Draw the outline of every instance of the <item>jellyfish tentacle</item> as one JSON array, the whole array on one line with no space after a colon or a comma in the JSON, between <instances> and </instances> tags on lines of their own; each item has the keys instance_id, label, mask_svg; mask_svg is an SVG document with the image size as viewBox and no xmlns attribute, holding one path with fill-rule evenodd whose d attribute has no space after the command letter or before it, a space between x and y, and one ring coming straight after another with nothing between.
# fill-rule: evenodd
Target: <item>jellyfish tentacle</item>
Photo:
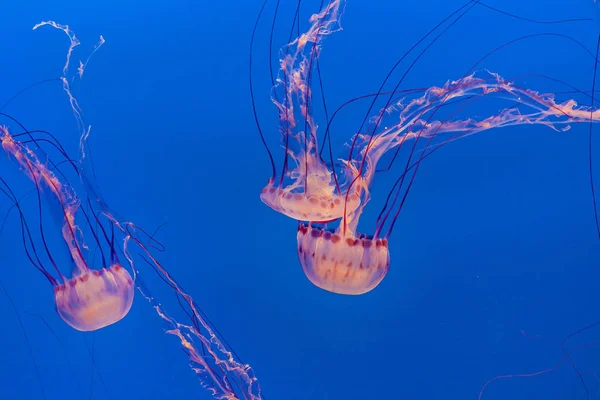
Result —
<instances>
[{"instance_id":1,"label":"jellyfish tentacle","mask_svg":"<svg viewBox=\"0 0 600 400\"><path fill-rule=\"evenodd\" d=\"M2 281L0 279L0 288L4 293L10 304L17 319L27 347L29 355L33 364L37 380L42 394L42 398L45 399L47 398L44 386L42 382L40 371L31 346L28 335L22 320L20 313L17 308L12 298L9 294Z\"/></svg>"},{"instance_id":2,"label":"jellyfish tentacle","mask_svg":"<svg viewBox=\"0 0 600 400\"><path fill-rule=\"evenodd\" d=\"M26 219L21 208L20 203L13 191L4 179L0 177L0 183L2 183L0 190L9 198L18 212L21 226L21 238L26 256L32 265L43 274L48 281L53 285L57 285L57 280L50 274L44 266L39 256L33 240L32 234ZM9 214L7 213L2 225L1 233L4 227L4 223ZM28 242L31 249L31 254L28 246Z\"/></svg>"},{"instance_id":3,"label":"jellyfish tentacle","mask_svg":"<svg viewBox=\"0 0 600 400\"><path fill-rule=\"evenodd\" d=\"M482 2L483 1L477 1L478 5L491 10L497 13L502 14L509 17L521 20L527 22L536 24L549 25L569 23L580 22L592 21L594 18L570 18L555 20L546 21L538 20L521 16L516 14L505 11Z\"/></svg>"},{"instance_id":4,"label":"jellyfish tentacle","mask_svg":"<svg viewBox=\"0 0 600 400\"><path fill-rule=\"evenodd\" d=\"M269 181L274 180L277 174L274 159L270 149L267 144L258 118L258 113L256 107L256 103L254 93L252 64L253 58L253 49L256 32L268 0L264 0L253 28L250 41L249 62L249 84L251 101L253 112L254 120L260 137L264 147L268 154L272 170L272 175Z\"/></svg>"},{"instance_id":5,"label":"jellyfish tentacle","mask_svg":"<svg viewBox=\"0 0 600 400\"><path fill-rule=\"evenodd\" d=\"M406 70L397 83L391 93L396 92L408 74L424 54L451 28L467 14L477 3L477 1L469 1L448 16L432 29L411 47L397 62L390 71L382 83L378 91L381 92L385 84L395 69L412 51L429 36L435 32L438 28L458 14L439 34L434 37L416 57ZM372 140L374 139L376 130L380 125L384 114L384 110L388 108L393 97L393 94L388 97L386 104L378 114L372 126L367 144L366 149L370 148ZM348 162L352 161L352 154L358 137L358 133L362 130L377 99L376 96L372 102L353 140L349 153ZM366 151L360 164L359 174L362 174L367 158L367 153ZM357 177L349 184L349 189L357 182ZM343 218L344 230L346 229L346 213Z\"/></svg>"},{"instance_id":6,"label":"jellyfish tentacle","mask_svg":"<svg viewBox=\"0 0 600 400\"><path fill-rule=\"evenodd\" d=\"M590 187L592 196L593 208L596 229L599 240L600 238L600 221L598 213L598 208L595 190L593 167L593 126L594 122L593 115L594 114L593 110L595 97L596 77L598 65L598 57L600 49L600 32L597 39L593 78L592 85L591 102L588 145L589 161L589 171Z\"/></svg>"}]
</instances>

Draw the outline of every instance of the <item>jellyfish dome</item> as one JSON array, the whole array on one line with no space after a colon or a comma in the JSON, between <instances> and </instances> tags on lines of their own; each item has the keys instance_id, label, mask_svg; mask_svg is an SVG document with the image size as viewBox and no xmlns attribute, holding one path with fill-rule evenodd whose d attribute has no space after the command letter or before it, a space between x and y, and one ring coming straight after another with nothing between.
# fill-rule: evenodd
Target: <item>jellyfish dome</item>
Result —
<instances>
[{"instance_id":1,"label":"jellyfish dome","mask_svg":"<svg viewBox=\"0 0 600 400\"><path fill-rule=\"evenodd\" d=\"M390 258L387 239L371 238L361 235L357 237L350 235L346 236L307 224L299 223L297 238L299 259L306 276L313 284L322 289L339 294L358 295L368 292L376 287L383 279L389 270Z\"/></svg>"},{"instance_id":2,"label":"jellyfish dome","mask_svg":"<svg viewBox=\"0 0 600 400\"><path fill-rule=\"evenodd\" d=\"M134 284L129 272L118 263L110 267L97 270L89 270L83 274L68 281L64 284L55 286L54 292L57 314L69 325L78 331L94 331L119 321L127 314L131 307L134 295Z\"/></svg>"},{"instance_id":3,"label":"jellyfish dome","mask_svg":"<svg viewBox=\"0 0 600 400\"><path fill-rule=\"evenodd\" d=\"M283 187L278 187L270 182L267 186L263 188L260 196L262 201L271 208L291 218L298 220L320 222L330 221L341 218L344 214L345 208L347 212L352 212L360 206L361 202L360 196L358 192L349 194L345 203L345 195L338 195L332 190L315 190L308 194L295 191L293 188Z\"/></svg>"}]
</instances>

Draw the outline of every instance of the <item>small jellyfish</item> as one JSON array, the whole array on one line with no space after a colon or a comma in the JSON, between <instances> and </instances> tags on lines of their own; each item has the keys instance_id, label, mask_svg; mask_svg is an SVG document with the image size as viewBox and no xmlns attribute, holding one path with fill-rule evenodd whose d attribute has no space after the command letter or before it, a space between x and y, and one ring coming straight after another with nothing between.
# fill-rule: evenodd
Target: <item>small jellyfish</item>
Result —
<instances>
[{"instance_id":1,"label":"small jellyfish","mask_svg":"<svg viewBox=\"0 0 600 400\"><path fill-rule=\"evenodd\" d=\"M109 264L103 255L104 268L95 270L90 268L84 256L85 248L81 229L74 220L79 209L85 216L90 230L100 248L99 233L91 223L88 213L79 207L79 201L64 179L62 180L46 165L41 163L36 153L23 143L15 140L6 127L0 127L0 136L3 150L19 164L23 172L34 182L38 197L38 204L40 216L40 237L49 261L59 275L59 279L54 278L43 265L34 244L29 226L23 225L25 236L24 243L30 259L49 281L53 285L55 302L57 313L68 325L80 331L94 331L115 323L126 316L132 305L134 294L134 283L130 274L118 261L113 241L104 232L104 237L110 249L111 259ZM45 210L42 205L41 198L42 193L46 194L50 210L60 218L62 237L69 251L73 269L70 278L61 272L57 262L46 241L42 214ZM2 190L19 209L22 224L26 224L24 213L6 181L2 180Z\"/></svg>"},{"instance_id":2,"label":"small jellyfish","mask_svg":"<svg viewBox=\"0 0 600 400\"><path fill-rule=\"evenodd\" d=\"M35 233L26 217L26 211L4 178L0 177L0 189L12 202L20 217L23 242L27 258L53 286L57 314L70 326L81 331L92 331L114 324L126 316L132 305L135 288L145 298L159 317L168 327L166 333L178 338L181 347L189 359L191 368L214 398L223 399L243 398L257 400L261 399L261 389L251 367L243 363L194 300L152 254L151 248L160 252L166 250L153 237L132 223L123 221L106 205L93 179L85 176L75 163L71 164L85 185L88 195L85 207L79 207L79 202L59 166L73 161L65 154L62 145L49 134L42 132L46 137L37 139L30 131L11 135L7 128L1 128L0 133L4 150L21 165L23 170L35 184L35 190L38 195L38 211L40 215L39 234L41 245L35 241ZM62 220L62 237L67 246L74 269L69 279L59 269L56 255L46 240L44 217L53 212ZM142 282L136 267L136 259L149 266L152 273L160 276L160 281L173 291L183 317L167 312L167 306L151 294L149 288ZM40 163L36 154L26 144L32 143L38 146L41 142L50 143L65 157L58 163L47 157L50 168ZM83 256L89 249L83 242L83 229L89 230L99 251L104 267L100 269L89 268ZM56 279L42 261L43 251L60 278ZM48 204L59 205L50 211L42 207L41 193L47 194ZM75 214L84 216L87 225L81 227L75 224ZM133 272L133 277L120 261L117 253L122 254ZM81 137L83 146L88 147L86 139ZM26 135L27 139L20 141L14 139ZM108 248L109 256L104 255L103 248ZM185 323L180 322L181 318L187 318Z\"/></svg>"},{"instance_id":3,"label":"small jellyfish","mask_svg":"<svg viewBox=\"0 0 600 400\"><path fill-rule=\"evenodd\" d=\"M14 119L24 132L10 135L7 129L3 130L5 150L18 161L24 171L35 184L40 215L49 213L41 204L41 193L54 206L49 208L59 220L62 227L62 236L69 250L69 256L75 266L71 279L65 278L58 268L44 238L45 226L39 225L42 246L61 280L55 279L42 264L30 229L18 199L1 177L0 190L10 198L21 217L21 224L26 254L31 262L55 287L57 309L61 318L77 329L88 330L111 324L125 316L131 306L134 288L146 300L166 328L164 332L177 339L176 351L185 353L193 372L212 397L225 400L240 399L259 400L263 398L259 383L251 366L244 363L195 301L158 259L156 253L167 250L155 238L140 227L121 217L106 203L95 179L94 171L98 169L86 155L91 153L89 144L90 128L83 120L83 114L69 84L81 77L90 58L104 42L103 36L85 62L80 61L76 76L68 76L71 57L79 42L70 27L51 21L46 21L35 25L34 29L47 26L60 30L69 38L69 45L60 81L68 98L79 129L79 158L75 161L69 157L60 142L46 131L29 131ZM153 285L142 280L145 272L138 270L138 265L146 266L151 278L158 276L159 294L167 289L171 295L164 298L152 294ZM102 260L103 269L87 268L98 260L97 253L91 251L83 239L83 230L89 233ZM65 164L73 167L79 196L75 196L75 189L68 182L62 170ZM75 224L75 213L85 218L85 223L79 226ZM60 157L50 157L42 148L52 151L57 150ZM37 158L45 160L49 167L39 162ZM90 257L86 263L83 254ZM122 256L124 262L120 262L118 254ZM79 197L83 206L79 207Z\"/></svg>"}]
</instances>

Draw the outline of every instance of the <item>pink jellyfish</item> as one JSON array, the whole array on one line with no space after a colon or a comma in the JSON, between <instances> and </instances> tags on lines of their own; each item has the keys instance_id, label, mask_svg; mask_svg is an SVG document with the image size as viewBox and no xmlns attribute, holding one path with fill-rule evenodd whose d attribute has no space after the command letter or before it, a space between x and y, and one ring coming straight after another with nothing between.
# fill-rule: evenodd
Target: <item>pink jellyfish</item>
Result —
<instances>
[{"instance_id":1,"label":"pink jellyfish","mask_svg":"<svg viewBox=\"0 0 600 400\"><path fill-rule=\"evenodd\" d=\"M535 92L520 88L496 75L484 79L470 75L456 82L451 82L442 87L431 87L422 96L412 99L403 99L405 106L401 109L398 123L373 135L358 135L356 141L359 145L358 157L348 161L348 165L361 182L362 187L368 188L372 181L378 162L385 153L396 147L402 147L407 141L414 140L406 167L392 189L376 223L375 233L370 237L356 232L360 216L369 199L369 191L365 189L365 196L361 206L343 218L338 228L333 231L300 222L297 236L299 257L305 274L314 285L329 291L342 294L361 294L370 291L380 283L387 273L390 263L388 240L410 189L421 161L439 146L454 140L489 129L524 124L542 124L557 130L562 125L561 130L566 130L569 122L586 122L589 117L589 110L578 108L573 99L557 104L551 95L541 95ZM463 98L477 99L491 95L517 101L518 105L503 110L499 113L484 119L432 121L432 117L440 107L451 100ZM435 137L444 134L452 134L441 143L432 144ZM425 147L421 150L416 150L418 140L426 141ZM407 176L412 169L412 177ZM410 164L413 157L417 160Z\"/></svg>"},{"instance_id":2,"label":"pink jellyfish","mask_svg":"<svg viewBox=\"0 0 600 400\"><path fill-rule=\"evenodd\" d=\"M44 227L40 224L40 234L49 259L60 279L55 278L39 263L38 252L33 248L37 261L30 259L46 277L54 288L54 296L57 313L70 326L81 331L94 331L115 323L126 316L132 305L134 294L134 282L128 271L117 261L112 242L105 236L111 248L112 263L100 269L90 269L84 255L85 247L83 243L82 231L77 225L75 220L80 204L72 189L58 178L54 172L41 162L35 152L22 143L15 141L6 127L0 127L0 136L3 150L19 164L23 172L34 182L38 197L38 204L40 215L42 211L41 196L42 192L57 199L60 208L57 214L61 215L62 223L61 234L70 254L73 265L73 270L70 276L66 276L60 270L48 247L44 235ZM18 206L17 198L10 194L10 189L3 179L3 192L13 198L14 203ZM100 241L91 223L89 227L97 241ZM27 233L32 247L31 232L27 227ZM22 223L25 217L19 207ZM88 214L85 218L90 222ZM51 198L48 202L53 203Z\"/></svg>"},{"instance_id":3,"label":"pink jellyfish","mask_svg":"<svg viewBox=\"0 0 600 400\"><path fill-rule=\"evenodd\" d=\"M117 253L121 254L132 272L133 279L129 278L127 291L129 299L133 299L133 288L137 289L167 327L166 333L176 338L180 348L186 354L190 367L203 386L214 398L226 400L239 399L258 400L262 398L261 388L250 365L243 363L235 352L191 296L161 263L156 254L165 250L155 239L141 228L119 216L105 202L92 173L85 173L94 169L88 154L90 129L83 121L81 109L69 86L73 78L67 77L72 51L80 43L68 26L50 20L36 25L34 29L45 26L56 28L66 34L70 43L61 78L64 90L67 94L77 123L80 129L80 158L75 162L71 161L58 142L54 141L54 147L58 148L63 158L60 163L52 164L59 171L57 165L67 161L75 167L77 175L83 186L88 208L94 214L91 220L99 226L102 234L109 244L111 259L118 263ZM148 267L151 274L158 274L161 283L171 290L181 311L179 315L150 293L151 288L142 279L145 272L140 272L139 265ZM59 186L58 178L45 169L43 174L57 178L50 181L60 188L57 194L65 205L67 220L74 227L75 196L65 183ZM114 295L111 301L106 301L101 308L89 308L89 316L104 310L116 309L121 304ZM31 138L20 142L13 141L11 146L21 150L26 142L35 140ZM83 75L87 62L80 62L76 77ZM78 229L74 228L75 236L68 236L75 246ZM95 48L92 54L105 42L103 37ZM96 246L102 247L95 233ZM107 232L102 224L107 224L111 227ZM84 216L88 219L85 209L80 208ZM118 272L128 272L120 266ZM77 315L81 315L84 311L79 309ZM16 198L12 197L17 206ZM23 230L27 231L26 223Z\"/></svg>"},{"instance_id":4,"label":"pink jellyfish","mask_svg":"<svg viewBox=\"0 0 600 400\"><path fill-rule=\"evenodd\" d=\"M397 85L384 108L369 119L367 132L355 134L351 141L349 155L344 162L346 175L350 181L345 187L346 198L343 215L338 228L333 230L299 222L297 237L299 258L305 274L312 283L325 290L341 294L363 294L375 288L387 274L390 264L388 240L413 182L421 161L433 151L447 143L488 129L527 124L545 125L555 130L569 130L569 123L590 122L590 109L578 106L574 99L557 103L552 94L541 94L518 86L494 73L479 76L471 71L492 52L478 62L459 80L425 90L420 96L420 90L406 91L410 94L398 100L392 101L397 90ZM370 199L369 189L382 156L394 148L396 153L408 142L412 142L405 169L394 185L377 221L374 234L370 236L359 233L357 229L361 214ZM313 34L328 34L333 30L319 27L339 27L341 0L333 0L322 12L311 17L311 26L308 33L291 43L299 47L308 41L320 42ZM458 118L457 114L484 97L492 97L515 103L486 118ZM310 93L310 58L305 57L296 68L283 76L308 76L295 85L301 88L301 93ZM443 121L434 119L439 110L461 102L461 106ZM397 114L398 120L391 122L383 116ZM287 55L282 62L282 71L288 71ZM358 195L359 201L350 200L349 195ZM312 127L316 125L310 116L306 117ZM434 141L439 136L443 138L442 143ZM424 143L424 148L418 150L417 145Z\"/></svg>"},{"instance_id":5,"label":"pink jellyfish","mask_svg":"<svg viewBox=\"0 0 600 400\"><path fill-rule=\"evenodd\" d=\"M262 190L260 197L263 202L276 211L297 220L325 222L341 218L346 210L354 211L360 204L360 186L356 184L351 192L345 193L349 182L341 182L335 171L321 158L317 134L318 127L314 118L311 114L312 92L310 79L314 62L318 58L323 38L327 35L340 29L339 25L340 1L331 2L319 13L312 16L310 29L281 50L279 77L273 89L272 100L278 110L279 120L284 149L283 164L279 176L272 154L267 147L272 166L272 175L267 184ZM259 134L263 135L259 125Z\"/></svg>"},{"instance_id":6,"label":"pink jellyfish","mask_svg":"<svg viewBox=\"0 0 600 400\"><path fill-rule=\"evenodd\" d=\"M0 190L11 199L20 216L23 242L27 257L54 287L56 308L59 315L67 324L80 331L96 330L119 321L127 314L132 304L134 288L138 290L150 304L162 321L171 326L165 332L178 338L183 350L190 360L190 366L214 397L220 399L232 399L241 398L255 400L262 398L259 385L249 365L242 363L237 355L193 299L161 264L151 250L164 251L160 244L143 230L132 223L121 220L106 205L94 181L84 175L82 169L68 157L60 143L52 135L42 131L27 131L12 135L4 126L0 130L3 149L20 164L26 174L35 184L35 189L38 195L38 211L40 215L39 233L43 249L60 279L53 277L41 260L42 255L34 241L34 233L17 198L4 179L0 176ZM66 278L60 271L46 239L42 215L42 193L48 193L51 200L58 199L59 208L56 213L63 219L62 235L75 266L71 279ZM165 305L158 301L141 282L136 260L137 256L150 267L175 294L181 308L190 321L184 323L167 311ZM103 264L111 266L96 270L89 268L84 256L89 249L83 243L82 229L75 224L75 216L80 214L84 216L101 256ZM89 192L86 203L88 211L82 207L59 167L64 161L74 167L78 177L84 181ZM43 142L49 143L65 157L58 163L47 157L50 167L40 163L38 155L26 145L32 143L38 146ZM119 260L118 253L123 255L133 272L133 279ZM106 261L103 248L108 247L110 254L110 264ZM105 230L105 220L111 228ZM83 144L87 149L87 141L83 140ZM25 135L25 140L17 140ZM41 139L38 134L46 135Z\"/></svg>"}]
</instances>

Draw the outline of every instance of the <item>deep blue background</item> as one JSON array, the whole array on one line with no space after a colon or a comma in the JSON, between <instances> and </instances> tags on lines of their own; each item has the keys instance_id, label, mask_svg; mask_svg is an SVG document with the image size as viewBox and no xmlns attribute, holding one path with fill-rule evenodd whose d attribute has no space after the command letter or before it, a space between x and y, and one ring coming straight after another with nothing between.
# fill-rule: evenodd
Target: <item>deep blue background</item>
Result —
<instances>
[{"instance_id":1,"label":"deep blue background","mask_svg":"<svg viewBox=\"0 0 600 400\"><path fill-rule=\"evenodd\" d=\"M498 374L532 372L553 366L561 360L560 338L599 318L600 247L593 223L587 156L588 125L580 125L563 134L533 125L487 132L453 144L424 163L390 242L392 264L388 276L375 291L360 297L336 296L314 287L305 279L296 257L295 222L265 207L257 197L271 170L255 129L247 87L249 37L261 1L101 1L25 1L2 5L0 100L7 99L32 82L59 75L68 39L55 30L31 31L33 24L50 18L70 25L83 43L74 60L84 57L101 33L108 41L91 62L76 89L94 138L95 162L104 196L121 215L150 230L167 221L158 238L168 247L160 260L183 283L244 360L253 365L267 399L475 399L485 381ZM129 315L119 323L94 334L81 334L66 326L54 312L51 287L24 259L14 215L6 226L0 242L1 279L20 312L48 399L142 399L211 398L197 381L175 339L163 333L164 328L149 305L138 296ZM329 104L334 106L351 97L375 91L394 61L433 25L463 3L456 1L350 1L343 18L344 30L325 40L321 65ZM404 87L439 85L461 76L479 57L503 42L532 32L560 32L574 36L593 49L598 32L596 21L559 25L534 25L476 7L429 51L408 77ZM569 40L544 37L521 42L488 59L483 66L508 77L541 72L586 90L591 90L593 59ZM0 399L38 399L42 397L22 331L6 296L0 292ZM57 83L49 83L23 95L6 110L32 128L51 129L73 154L77 145L77 132L65 97ZM541 377L493 382L483 399L586 399L584 389L572 368L567 365ZM520 15L541 20L595 16L592 0L489 0L489 4ZM269 22L259 28L255 66L258 111L271 147L276 148L278 139L276 111L269 101L267 46ZM593 393L600 351L592 346L573 357ZM275 38L276 47L285 43L295 1L285 1ZM13 164L3 160L0 168L21 195L29 184ZM359 122L357 114L347 113L337 122L336 137L348 138ZM363 218L362 229L368 233L378 212L376 199ZM542 91L567 90L556 83L534 80L531 88ZM375 180L373 196L380 199L388 192L390 179ZM303 4L302 27L320 2L310 0ZM572 348L598 339L598 329L571 342ZM154 287L156 298L172 296L167 287ZM53 336L40 319L27 313L40 314L57 335ZM596 156L596 173L600 187L600 156ZM96 365L92 382L92 344ZM520 331L541 338L526 339ZM9 204L2 199L2 215Z\"/></svg>"}]
</instances>

